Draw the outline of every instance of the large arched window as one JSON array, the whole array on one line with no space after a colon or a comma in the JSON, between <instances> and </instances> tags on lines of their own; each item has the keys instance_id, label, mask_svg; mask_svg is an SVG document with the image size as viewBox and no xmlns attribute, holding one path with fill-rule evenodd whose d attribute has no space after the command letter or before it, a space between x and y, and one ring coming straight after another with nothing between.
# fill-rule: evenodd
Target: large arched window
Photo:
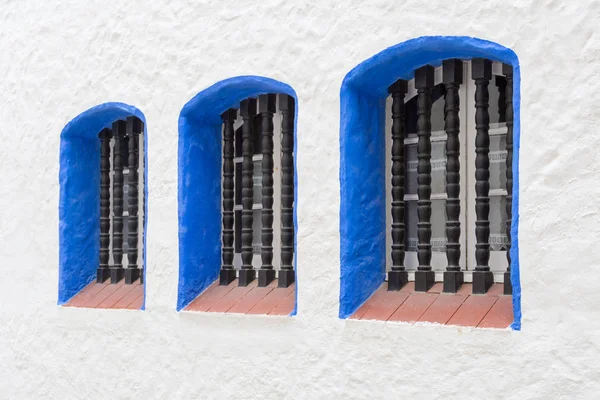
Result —
<instances>
[{"instance_id":1,"label":"large arched window","mask_svg":"<svg viewBox=\"0 0 600 400\"><path fill-rule=\"evenodd\" d=\"M394 46L359 65L346 76L341 91L341 128L340 137L341 159L341 268L340 317L367 315L369 307L378 308L366 300L379 288L372 301L386 304L398 319L403 321L401 304L412 301L410 295L379 294L386 279L385 289L391 292L458 293L451 301L451 296L424 301L423 320L427 321L427 308L443 302L456 302L454 312L459 315L463 303L486 302L488 312L498 300L468 300L466 294L497 295L498 290L506 295L501 302L514 311L514 328L518 328L520 319L520 289L518 275L518 193L519 73L517 57L512 51L494 43L466 37L423 37Z\"/></svg>"},{"instance_id":2,"label":"large arched window","mask_svg":"<svg viewBox=\"0 0 600 400\"><path fill-rule=\"evenodd\" d=\"M59 260L59 304L68 306L92 308L117 308L144 309L145 231L147 218L146 197L147 146L144 116L137 108L121 103L106 103L90 109L81 114L68 123L61 133L59 228L60 245Z\"/></svg>"},{"instance_id":3,"label":"large arched window","mask_svg":"<svg viewBox=\"0 0 600 400\"><path fill-rule=\"evenodd\" d=\"M201 92L185 105L180 115L179 168L179 228L180 261L178 310L230 312L285 315L293 312L295 307L295 200L296 186L294 157L296 101L295 93L288 85L266 78L248 76L229 79L218 83Z\"/></svg>"}]
</instances>

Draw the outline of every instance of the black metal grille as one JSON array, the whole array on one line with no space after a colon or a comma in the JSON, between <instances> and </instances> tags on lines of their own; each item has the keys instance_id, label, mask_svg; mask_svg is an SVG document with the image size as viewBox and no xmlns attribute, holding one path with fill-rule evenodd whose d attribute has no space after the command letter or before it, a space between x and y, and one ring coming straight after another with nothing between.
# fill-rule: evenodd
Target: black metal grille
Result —
<instances>
[{"instance_id":1,"label":"black metal grille","mask_svg":"<svg viewBox=\"0 0 600 400\"><path fill-rule=\"evenodd\" d=\"M139 137L144 131L143 123L138 117L127 117L126 120L119 120L114 122L111 129L103 129L98 135L100 142L100 248L99 265L97 271L97 282L102 283L109 279L111 284L115 284L124 279L126 284L131 284L137 280L143 281L142 268L138 265L139 253L138 243L139 239L138 231L139 227ZM111 151L113 156L112 162L113 176L111 193ZM123 254L127 254L127 266L123 265ZM127 215L123 215L126 206ZM112 253L112 264L110 261Z\"/></svg>"},{"instance_id":2,"label":"black metal grille","mask_svg":"<svg viewBox=\"0 0 600 400\"><path fill-rule=\"evenodd\" d=\"M391 244L390 248L392 264L388 276L388 290L400 290L408 281L408 272L405 266L406 251L417 252L418 265L415 275L415 291L428 291L435 282L435 274L432 268L432 250L445 253L447 262L443 277L444 292L456 293L464 282L464 273L459 264L462 254L460 241L463 231L460 220L461 208L460 121L459 117L460 103L459 91L463 82L463 60L449 59L442 62L442 83L434 86L434 66L426 65L414 71L415 98L405 102L405 97L408 92L408 81L400 80L391 85L388 91L391 97ZM474 58L471 62L471 77L475 85L474 101L475 151L466 159L473 160L475 183L475 196L472 202L475 212L474 234L475 242L475 267L473 271L473 292L477 294L486 293L494 282L494 276L489 265L490 251L507 251L508 264L504 278L504 294L511 294L510 261L512 206L513 111L512 102L513 89L512 68L508 65L502 65L502 73L495 78L498 94L497 109L490 110L488 86L493 77L491 60ZM445 136L444 161L432 160L432 148L439 153L440 149L432 140L432 119L438 124L443 116ZM499 121L506 123L506 142L496 139L490 143L490 114L491 110ZM506 201L490 195L490 185L495 189L506 189ZM444 200L432 199L432 187L438 188L444 185ZM443 96L444 110L432 115L433 103ZM416 133L416 146L405 145L409 132ZM438 182L442 173L431 173L441 169L445 175L445 182ZM494 224L490 225L490 213L494 213ZM444 239L439 238L443 222ZM497 232L506 231L506 237ZM409 195L409 201L404 200L405 195ZM445 204L440 210L440 202Z\"/></svg>"},{"instance_id":3,"label":"black metal grille","mask_svg":"<svg viewBox=\"0 0 600 400\"><path fill-rule=\"evenodd\" d=\"M222 263L220 275L220 285L228 285L237 278L239 286L247 286L258 277L258 286L266 287L277 278L279 287L287 287L295 281L293 264L294 242L293 210L294 202L294 99L287 95L266 94L243 100L240 104L239 114L244 122L239 128L233 129L239 111L231 108L222 114L223 126L223 190ZM280 267L278 272L273 264L274 254L274 237L278 230L273 225L276 212L280 217ZM274 171L274 135L278 130L280 134L281 171ZM280 173L281 193L274 192L274 173ZM281 119L281 129L276 129L273 119L278 112ZM241 267L237 270L234 266L234 257L237 253L241 258ZM255 254L260 255L261 267L256 269L253 264ZM277 196L280 204L279 211L273 208Z\"/></svg>"}]
</instances>

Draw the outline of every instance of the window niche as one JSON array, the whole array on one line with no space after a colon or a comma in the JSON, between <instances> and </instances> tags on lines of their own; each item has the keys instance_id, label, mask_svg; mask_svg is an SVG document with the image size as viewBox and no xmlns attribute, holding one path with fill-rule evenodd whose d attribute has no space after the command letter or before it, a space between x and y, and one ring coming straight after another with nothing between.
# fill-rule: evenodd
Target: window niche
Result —
<instances>
[{"instance_id":1,"label":"window niche","mask_svg":"<svg viewBox=\"0 0 600 400\"><path fill-rule=\"evenodd\" d=\"M447 217L462 224L460 268L457 274L473 276L473 293L486 293L490 288L491 271L479 261L497 253L494 262L504 259L503 270L497 274L501 283L504 274L507 289L512 291L512 298L502 300L514 314L513 329L520 329L520 296L518 250L518 148L520 130L519 117L519 77L518 59L512 51L492 42L466 37L420 37L389 48L357 66L345 78L341 89L340 168L341 194L340 229L341 241L340 318L355 317L371 305L370 295L393 308L394 301L400 305L406 298L392 295L395 290L436 291L458 292L461 285L442 285L448 261L456 263L456 234L451 234L453 252L447 252ZM507 152L490 147L506 146L506 124L498 115L491 127L484 114L508 114L498 98L485 107L488 97L486 84L506 90L506 79L510 74L515 92L512 96L513 178L510 236L512 240L509 269L506 260L506 239L501 232L502 218L493 218L494 235L485 235L484 224L474 220L491 222L482 210L479 198L488 197L494 213L498 214L507 197L506 189L498 188L487 195L477 192L484 175L478 172L486 164L483 159L476 161L476 153L492 162L487 170L493 174L487 185L506 184L506 179L496 179L502 169L497 161ZM467 159L460 160L461 196L469 196L469 201L461 201L462 211L448 210L446 161L447 141L452 129L458 129ZM448 90L452 91L450 99L460 94L460 114L448 118ZM453 72L464 81L447 82ZM390 289L391 294L380 294L382 286ZM477 185L474 180L476 167L478 171ZM475 128L488 124L484 131ZM459 144L451 140L452 149ZM443 63L448 77L443 76ZM414 280L414 287L406 284Z\"/></svg>"},{"instance_id":2,"label":"window niche","mask_svg":"<svg viewBox=\"0 0 600 400\"><path fill-rule=\"evenodd\" d=\"M147 146L144 116L137 108L121 103L106 103L87 110L68 123L61 133L60 162L59 242L59 305L88 308L113 308L144 309L145 251L145 236L147 216L146 198L147 158Z\"/></svg>"},{"instance_id":3,"label":"window niche","mask_svg":"<svg viewBox=\"0 0 600 400\"><path fill-rule=\"evenodd\" d=\"M267 78L247 76L224 80L199 93L184 106L180 115L179 158L179 230L180 258L178 310L286 315L295 313L295 200L296 196L295 161L295 133L296 99L293 89L287 85ZM250 304L250 299L256 299L255 304Z\"/></svg>"}]
</instances>

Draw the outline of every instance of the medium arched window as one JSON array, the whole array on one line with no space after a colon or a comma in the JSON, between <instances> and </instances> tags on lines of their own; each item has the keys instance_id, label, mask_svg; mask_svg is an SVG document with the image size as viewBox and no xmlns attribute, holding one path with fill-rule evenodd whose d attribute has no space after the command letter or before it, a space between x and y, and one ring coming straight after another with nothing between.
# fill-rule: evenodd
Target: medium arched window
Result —
<instances>
[{"instance_id":1,"label":"medium arched window","mask_svg":"<svg viewBox=\"0 0 600 400\"><path fill-rule=\"evenodd\" d=\"M293 90L288 86L269 79L257 77L239 77L220 82L197 95L182 110L180 121L180 270L178 310L227 312L286 315L293 312L295 306L294 235L295 195L296 189L294 153L296 99Z\"/></svg>"},{"instance_id":2,"label":"medium arched window","mask_svg":"<svg viewBox=\"0 0 600 400\"><path fill-rule=\"evenodd\" d=\"M144 303L144 285L146 206L146 139L143 115L136 108L120 103L107 103L88 110L71 121L61 133L60 173L60 210L59 303L67 306L91 308L118 308L141 309Z\"/></svg>"},{"instance_id":3,"label":"medium arched window","mask_svg":"<svg viewBox=\"0 0 600 400\"><path fill-rule=\"evenodd\" d=\"M520 289L518 277L517 225L518 209L518 60L512 51L493 43L467 37L423 37L394 46L359 65L345 77L341 93L341 256L340 316L362 319L381 319L489 326L509 325L510 321L488 324L483 318L501 308L512 318L514 305L514 328L520 328ZM449 311L448 319L437 317L442 309ZM477 319L471 311L476 305L482 318ZM410 296L413 292L427 293L428 297ZM484 301L470 294L488 295ZM440 292L455 294L437 298ZM422 309L420 313L415 312L417 301Z\"/></svg>"}]
</instances>

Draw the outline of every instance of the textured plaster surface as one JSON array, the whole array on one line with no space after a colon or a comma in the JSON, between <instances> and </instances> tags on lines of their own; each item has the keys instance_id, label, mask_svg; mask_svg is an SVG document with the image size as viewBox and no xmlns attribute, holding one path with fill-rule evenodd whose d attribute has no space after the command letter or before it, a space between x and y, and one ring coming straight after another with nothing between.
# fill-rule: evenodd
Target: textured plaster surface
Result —
<instances>
[{"instance_id":1,"label":"textured plaster surface","mask_svg":"<svg viewBox=\"0 0 600 400\"><path fill-rule=\"evenodd\" d=\"M0 6L0 140L0 255L4 273L0 282L0 398L76 399L81 398L213 398L301 399L374 398L448 398L547 399L596 398L600 383L600 290L599 214L600 176L598 124L600 120L599 35L600 2L588 0L573 2L541 1L331 1L195 2L83 1L4 1ZM423 35L467 35L490 40L513 50L519 57L521 72L521 117L519 237L522 295L522 331L490 330L343 320L338 318L340 262L339 101L341 82L352 68L387 47ZM177 313L178 247L177 177L178 119L183 105L197 93L223 79L243 75L267 76L293 86L301 106L297 121L298 227L298 314L291 318ZM57 306L59 243L59 171L60 133L68 122L90 107L112 101L133 105L144 113L148 128L148 165L147 290L146 311L68 309Z\"/></svg>"}]
</instances>

